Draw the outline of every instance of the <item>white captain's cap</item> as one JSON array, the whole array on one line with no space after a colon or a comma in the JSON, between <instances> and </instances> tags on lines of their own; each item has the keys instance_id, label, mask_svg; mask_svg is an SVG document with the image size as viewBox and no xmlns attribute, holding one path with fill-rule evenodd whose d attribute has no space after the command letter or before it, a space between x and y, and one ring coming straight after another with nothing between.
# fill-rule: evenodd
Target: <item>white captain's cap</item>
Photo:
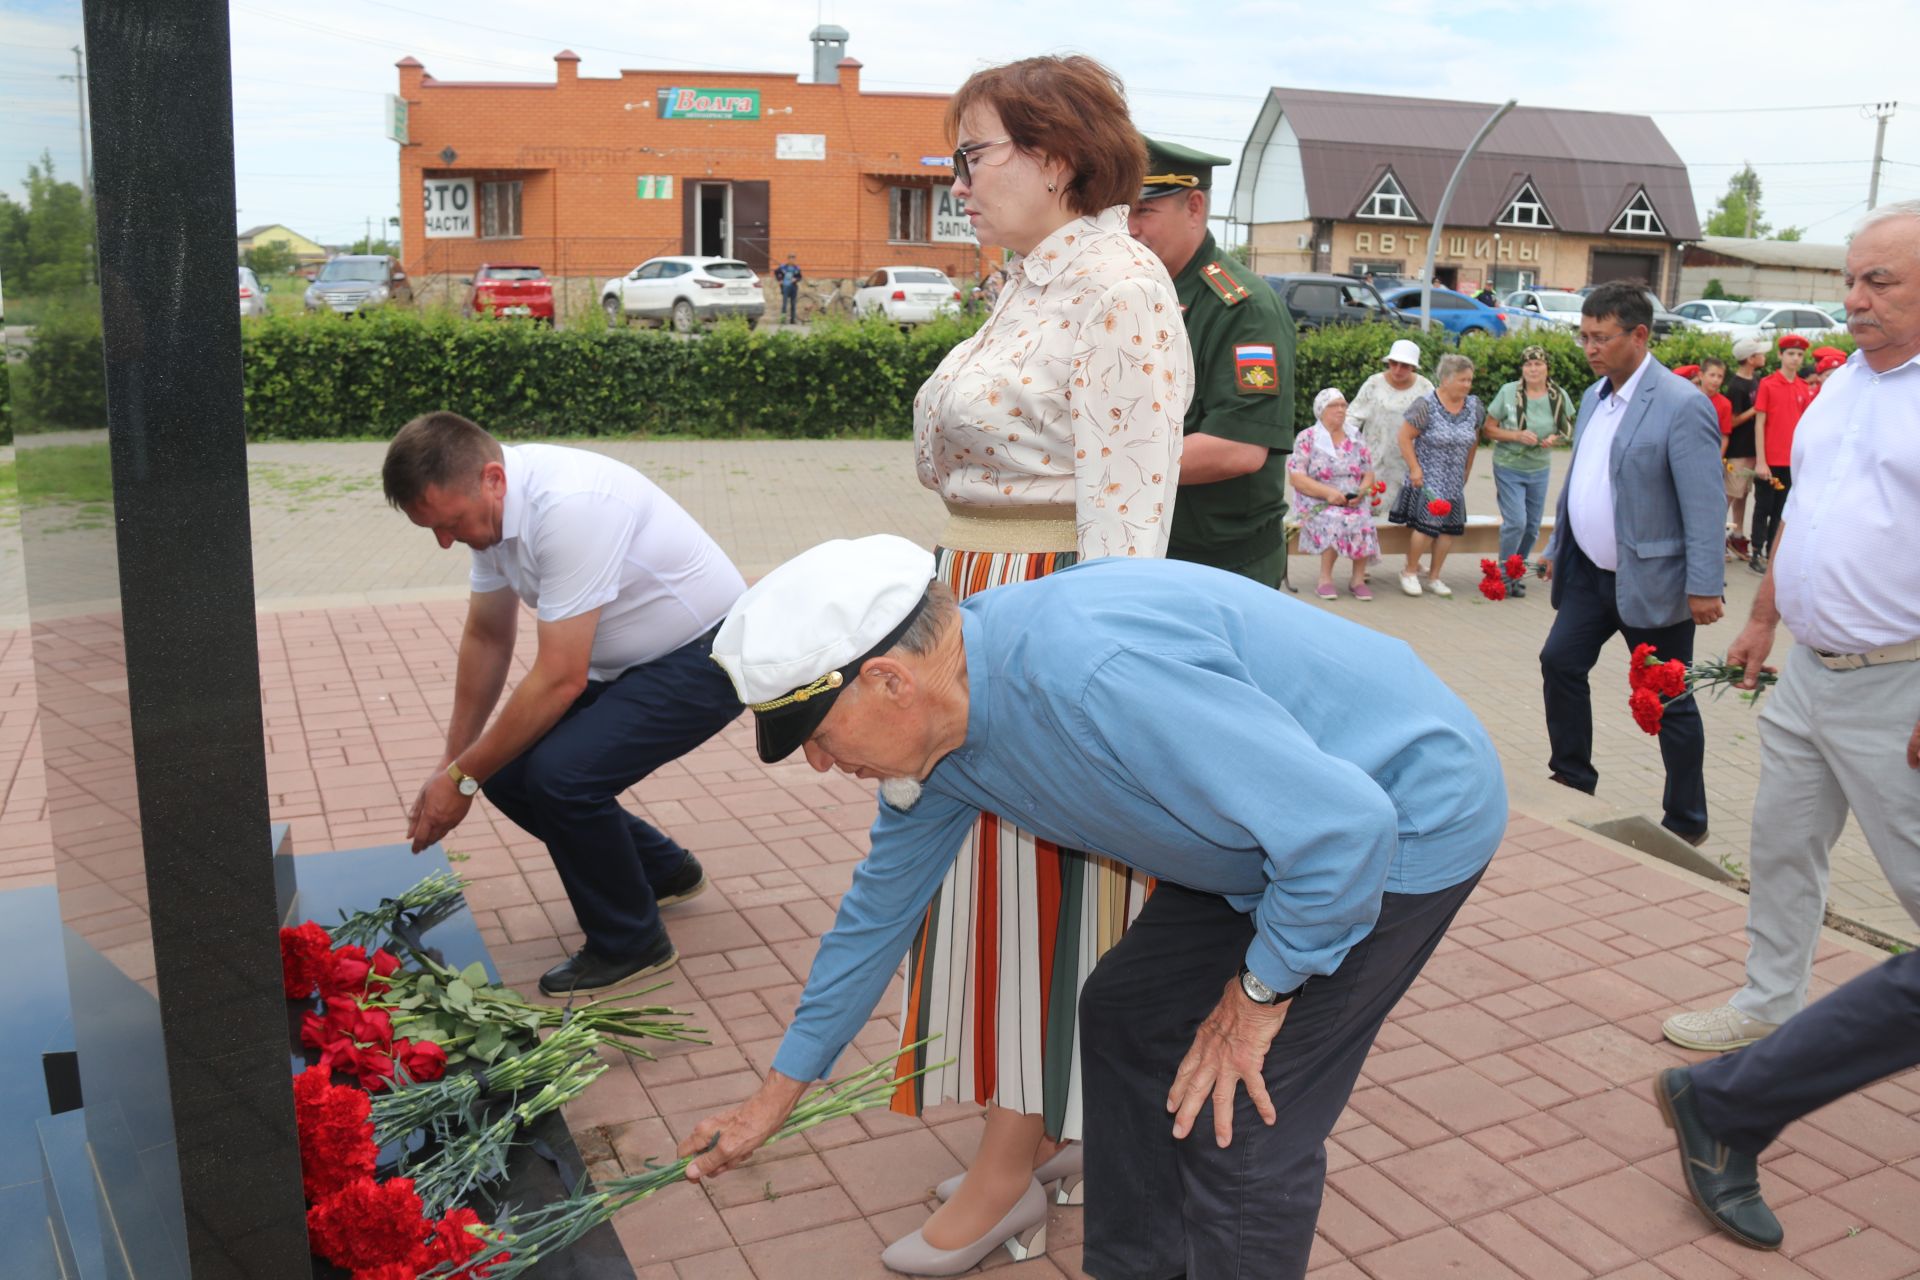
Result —
<instances>
[{"instance_id":1,"label":"white captain's cap","mask_svg":"<svg viewBox=\"0 0 1920 1280\"><path fill-rule=\"evenodd\" d=\"M840 689L858 675L862 663L891 649L919 613L935 571L932 553L893 534L821 543L780 566L749 588L733 605L712 644L712 659L725 670L742 702L755 714L758 753L764 762L779 761L801 745L825 717Z\"/></svg>"}]
</instances>

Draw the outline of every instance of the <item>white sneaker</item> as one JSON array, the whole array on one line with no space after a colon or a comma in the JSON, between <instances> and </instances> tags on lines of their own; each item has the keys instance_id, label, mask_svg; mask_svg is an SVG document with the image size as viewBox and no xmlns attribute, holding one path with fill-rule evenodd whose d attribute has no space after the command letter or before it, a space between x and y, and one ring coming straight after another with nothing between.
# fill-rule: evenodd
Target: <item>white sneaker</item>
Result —
<instances>
[{"instance_id":1,"label":"white sneaker","mask_svg":"<svg viewBox=\"0 0 1920 1280\"><path fill-rule=\"evenodd\" d=\"M1751 1018L1730 1004L1708 1010L1684 1012L1669 1017L1662 1025L1662 1032L1667 1039L1681 1047L1708 1052L1723 1052L1745 1047L1772 1033L1779 1025Z\"/></svg>"},{"instance_id":2,"label":"white sneaker","mask_svg":"<svg viewBox=\"0 0 1920 1280\"><path fill-rule=\"evenodd\" d=\"M1454 592L1440 579L1429 579L1426 585L1426 590L1433 595L1443 598L1450 598Z\"/></svg>"},{"instance_id":3,"label":"white sneaker","mask_svg":"<svg viewBox=\"0 0 1920 1280\"><path fill-rule=\"evenodd\" d=\"M1402 574L1399 579L1401 590L1408 596L1417 597L1423 594L1421 584L1417 575L1411 574Z\"/></svg>"}]
</instances>

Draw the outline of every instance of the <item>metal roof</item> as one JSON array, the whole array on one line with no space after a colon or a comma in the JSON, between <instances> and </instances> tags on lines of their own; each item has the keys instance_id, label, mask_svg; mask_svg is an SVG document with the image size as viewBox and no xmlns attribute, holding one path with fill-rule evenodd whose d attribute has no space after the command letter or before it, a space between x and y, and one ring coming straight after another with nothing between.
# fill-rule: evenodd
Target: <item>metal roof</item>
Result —
<instances>
[{"instance_id":1,"label":"metal roof","mask_svg":"<svg viewBox=\"0 0 1920 1280\"><path fill-rule=\"evenodd\" d=\"M1702 235L1696 243L1699 249L1724 257L1756 265L1814 270L1837 271L1844 269L1847 246L1792 241L1764 240Z\"/></svg>"},{"instance_id":2,"label":"metal roof","mask_svg":"<svg viewBox=\"0 0 1920 1280\"><path fill-rule=\"evenodd\" d=\"M1493 129L1468 164L1448 214L1449 226L1492 228L1524 181L1531 180L1557 231L1604 236L1642 186L1670 240L1695 240L1701 234L1686 167L1650 117L1519 105ZM1431 220L1460 154L1495 108L1495 104L1275 87L1270 95L1298 138L1310 217L1350 220L1390 167L1422 220Z\"/></svg>"}]
</instances>

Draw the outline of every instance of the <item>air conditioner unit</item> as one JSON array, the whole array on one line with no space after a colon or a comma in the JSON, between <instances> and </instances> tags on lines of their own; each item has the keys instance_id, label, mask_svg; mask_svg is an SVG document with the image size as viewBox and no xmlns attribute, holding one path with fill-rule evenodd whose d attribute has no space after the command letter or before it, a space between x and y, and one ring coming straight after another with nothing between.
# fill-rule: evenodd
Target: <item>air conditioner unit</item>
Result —
<instances>
[{"instance_id":1,"label":"air conditioner unit","mask_svg":"<svg viewBox=\"0 0 1920 1280\"><path fill-rule=\"evenodd\" d=\"M1307 250L1311 246L1312 238L1309 233L1299 233L1296 239L1296 247L1300 250Z\"/></svg>"}]
</instances>

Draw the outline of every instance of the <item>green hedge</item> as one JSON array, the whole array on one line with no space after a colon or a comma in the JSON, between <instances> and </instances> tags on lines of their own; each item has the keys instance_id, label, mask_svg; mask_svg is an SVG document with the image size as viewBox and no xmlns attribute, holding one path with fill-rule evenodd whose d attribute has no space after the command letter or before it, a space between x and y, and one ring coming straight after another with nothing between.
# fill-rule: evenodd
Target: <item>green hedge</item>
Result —
<instances>
[{"instance_id":1,"label":"green hedge","mask_svg":"<svg viewBox=\"0 0 1920 1280\"><path fill-rule=\"evenodd\" d=\"M269 317L243 326L244 391L249 437L257 440L386 435L417 414L447 407L504 436L627 436L665 432L723 438L756 435L784 438L905 437L911 432L911 399L948 350L977 327L977 317L945 321L904 332L876 318L863 324L822 322L806 333L752 331L740 322L723 323L694 340L655 330L555 330L521 322L475 323L444 311L388 309L356 320L330 315ZM36 330L28 360L15 368L17 399L10 414L20 430L102 426L105 421L98 310L78 304L52 308ZM1296 364L1296 426L1311 423L1311 399L1322 387L1336 386L1352 397L1399 337L1417 342L1426 371L1453 345L1449 334L1383 326L1325 328L1300 335ZM1554 379L1576 396L1594 379L1571 332L1536 330L1500 338L1470 337L1458 348L1476 363L1476 390L1486 399L1519 374L1521 352L1529 344L1547 348ZM1654 354L1670 367L1713 355L1732 361L1726 338L1688 332L1656 344ZM10 423L5 395L0 393L0 433ZM1853 340L1842 333L1828 341L1850 352Z\"/></svg>"}]
</instances>

